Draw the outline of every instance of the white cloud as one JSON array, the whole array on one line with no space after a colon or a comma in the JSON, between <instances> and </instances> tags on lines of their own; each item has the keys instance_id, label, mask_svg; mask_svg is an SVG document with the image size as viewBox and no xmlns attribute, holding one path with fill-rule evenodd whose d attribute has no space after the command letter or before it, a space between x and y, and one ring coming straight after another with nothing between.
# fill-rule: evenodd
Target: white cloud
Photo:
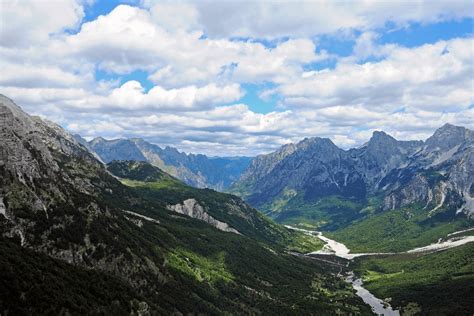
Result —
<instances>
[{"instance_id":1,"label":"white cloud","mask_svg":"<svg viewBox=\"0 0 474 316\"><path fill-rule=\"evenodd\" d=\"M337 106L362 106L372 111L392 111L402 107L414 107L422 109L433 109L442 110L448 107L452 110L465 109L474 103L474 93L472 89L474 82L474 62L472 58L474 51L474 40L470 38L438 42L411 49L399 47L391 51L387 58L377 62L367 62L363 64L353 63L341 63L333 70L325 70L317 72L312 72L291 83L284 84L271 92L280 93L285 97L284 103L288 106L319 108Z\"/></svg>"},{"instance_id":2,"label":"white cloud","mask_svg":"<svg viewBox=\"0 0 474 316\"><path fill-rule=\"evenodd\" d=\"M156 22L154 17L146 10L121 4L107 15L83 24L79 33L54 41L50 50L69 57L73 56L82 61L96 64L99 68L109 72L123 74L138 69L150 71L149 79L159 85L166 87L180 87L193 84L201 85L216 80L223 81L227 80L241 82L273 81L280 82L290 75L298 75L303 71L302 66L306 63L322 60L329 57L326 53L316 54L314 43L308 39L295 39L278 44L274 50L256 42L233 41L225 39L217 40L202 38L202 32L169 31Z\"/></svg>"},{"instance_id":3,"label":"white cloud","mask_svg":"<svg viewBox=\"0 0 474 316\"><path fill-rule=\"evenodd\" d=\"M353 54L349 57L342 59L343 62L346 62L364 60L370 57L374 57L379 58L388 56L393 50L397 49L397 45L394 44L378 45L374 42L381 36L377 33L372 31L368 31L363 33L356 39L355 44L353 48Z\"/></svg>"},{"instance_id":4,"label":"white cloud","mask_svg":"<svg viewBox=\"0 0 474 316\"><path fill-rule=\"evenodd\" d=\"M89 73L80 75L72 73L68 70L64 70L57 66L51 65L20 64L0 62L0 67L2 74L0 77L0 85L14 87L64 87L75 86L84 84L88 81L93 81L93 77Z\"/></svg>"},{"instance_id":5,"label":"white cloud","mask_svg":"<svg viewBox=\"0 0 474 316\"><path fill-rule=\"evenodd\" d=\"M214 84L210 84L202 87L190 86L182 88L167 90L159 86L155 86L146 93L141 85L138 81L128 81L119 88L113 90L106 100L100 102L101 105L108 104L113 107L115 107L132 110L136 110L145 108L152 109L194 110L205 109L220 104L230 103L241 98L243 94L238 84L233 84L225 86L218 86Z\"/></svg>"},{"instance_id":6,"label":"white cloud","mask_svg":"<svg viewBox=\"0 0 474 316\"><path fill-rule=\"evenodd\" d=\"M1 91L21 103L41 105L61 106L64 111L82 111L107 112L112 110L119 111L140 111L141 115L145 111L194 111L207 109L219 105L233 102L241 98L243 94L238 84L233 84L222 86L211 84L202 87L188 86L183 88L167 90L156 85L146 93L140 82L132 80L125 83L119 87L111 90L107 95L102 95L79 88L33 88L0 86Z\"/></svg>"},{"instance_id":7,"label":"white cloud","mask_svg":"<svg viewBox=\"0 0 474 316\"><path fill-rule=\"evenodd\" d=\"M356 146L366 142L373 130L383 130L401 139L424 138L446 122L474 128L473 89L473 38L455 39L409 48L399 45L378 45L377 40L388 20L400 28L413 21L429 23L472 15L471 3L465 1L395 2L366 1L357 3L326 1L293 3L273 2L172 2L144 3L143 8L120 4L112 12L79 26L84 11L80 2L66 0L55 2L1 2L0 53L0 92L12 98L29 112L47 117L86 137L142 137L162 145L171 145L187 151L219 155L255 154L272 150L281 145L311 136L331 137L340 147ZM333 36L360 34L355 40L352 57L340 58L318 49L316 35L329 33ZM281 107L264 114L241 102L244 82L272 88L266 91L249 91L269 100L275 94ZM308 71L308 64L330 60L337 62L335 67ZM129 79L126 75L141 69L152 84ZM106 79L95 78L97 69L106 72ZM273 39L270 46L255 38ZM232 36L251 37L247 40L234 40ZM78 32L63 32L72 27Z\"/></svg>"},{"instance_id":8,"label":"white cloud","mask_svg":"<svg viewBox=\"0 0 474 316\"><path fill-rule=\"evenodd\" d=\"M309 1L300 0L296 1L260 1L256 2L231 0L218 2L209 0L196 2L186 1L185 5L194 7L190 24L196 23L196 15L202 29L211 37L219 38L232 37L274 38L289 36L294 37L302 37L333 33L343 30L356 29L367 31L385 26L388 21L399 27L403 27L412 22L431 23L474 16L473 2L469 0L450 0L382 1L373 0L365 1L333 1L329 0ZM189 14L189 9L177 11L175 15L180 21ZM145 6L152 7L156 5L161 7L161 1L145 1Z\"/></svg>"},{"instance_id":9,"label":"white cloud","mask_svg":"<svg viewBox=\"0 0 474 316\"><path fill-rule=\"evenodd\" d=\"M18 46L23 47L44 42L52 35L57 34L66 29L77 27L84 15L83 8L79 1L73 0L28 1L14 0L9 1L0 1L0 46L13 47Z\"/></svg>"},{"instance_id":10,"label":"white cloud","mask_svg":"<svg viewBox=\"0 0 474 316\"><path fill-rule=\"evenodd\" d=\"M193 5L189 3L169 2L161 2L154 5L150 10L152 16L154 21L168 31L173 32L178 30L183 31L191 31L199 29L198 16L199 14L197 10Z\"/></svg>"}]
</instances>

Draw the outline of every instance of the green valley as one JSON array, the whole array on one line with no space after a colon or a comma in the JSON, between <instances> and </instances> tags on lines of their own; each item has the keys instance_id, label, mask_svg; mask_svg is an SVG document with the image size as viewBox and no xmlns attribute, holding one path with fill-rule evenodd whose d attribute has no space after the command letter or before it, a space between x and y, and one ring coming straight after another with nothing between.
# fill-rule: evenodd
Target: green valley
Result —
<instances>
[{"instance_id":1,"label":"green valley","mask_svg":"<svg viewBox=\"0 0 474 316\"><path fill-rule=\"evenodd\" d=\"M474 316L474 0L341 0L177 0L0 0L0 316L245 316Z\"/></svg>"},{"instance_id":2,"label":"green valley","mask_svg":"<svg viewBox=\"0 0 474 316\"><path fill-rule=\"evenodd\" d=\"M357 274L361 275L364 282L364 286L380 298L390 298L390 305L402 308L403 315L442 315L446 314L453 315L469 315L469 311L474 310L474 298L472 294L474 290L474 245L473 243L444 251L427 254L404 254L387 256L367 257L358 257L351 265Z\"/></svg>"},{"instance_id":3,"label":"green valley","mask_svg":"<svg viewBox=\"0 0 474 316\"><path fill-rule=\"evenodd\" d=\"M453 209L438 213L438 216L428 217L425 210L420 207L407 207L407 208L375 213L357 221L347 227L331 232L326 233L328 236L342 242L348 246L352 252L400 252L423 246L437 242L440 238L444 238L450 233L472 227L474 220L456 215Z\"/></svg>"}]
</instances>

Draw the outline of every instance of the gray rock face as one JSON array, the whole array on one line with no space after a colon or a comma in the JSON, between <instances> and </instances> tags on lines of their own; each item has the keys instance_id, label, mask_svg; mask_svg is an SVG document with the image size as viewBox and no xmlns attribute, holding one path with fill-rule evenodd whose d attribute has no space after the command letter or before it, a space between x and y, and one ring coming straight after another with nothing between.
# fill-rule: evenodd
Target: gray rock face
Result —
<instances>
[{"instance_id":1,"label":"gray rock face","mask_svg":"<svg viewBox=\"0 0 474 316\"><path fill-rule=\"evenodd\" d=\"M92 184L90 173L101 169L102 165L82 146L75 139L56 124L36 117L30 117L9 99L0 94L0 211L8 220L3 227L2 234L9 237L18 236L24 246L42 244L42 239L32 233L32 228L37 224L28 217L17 216L26 210L33 212L33 217L42 218L52 223L50 227L45 230L42 238L46 239L55 228L62 227L66 228L71 222L70 217L52 216L59 206L76 208L78 212L94 207L85 198L81 202L77 199L81 194L88 195L93 199L100 192L107 187L107 183L98 181ZM82 165L76 165L80 160Z\"/></svg>"},{"instance_id":2,"label":"gray rock face","mask_svg":"<svg viewBox=\"0 0 474 316\"><path fill-rule=\"evenodd\" d=\"M0 214L4 216L6 219L7 217L6 210L5 206L3 202L3 198L1 197L0 197Z\"/></svg>"},{"instance_id":3,"label":"gray rock face","mask_svg":"<svg viewBox=\"0 0 474 316\"><path fill-rule=\"evenodd\" d=\"M241 182L252 182L252 183L270 173L277 164L286 157L291 154L296 150L296 146L293 144L289 144L283 146L276 152L264 155L260 155L253 159L248 167L242 175L239 180Z\"/></svg>"},{"instance_id":4,"label":"gray rock face","mask_svg":"<svg viewBox=\"0 0 474 316\"><path fill-rule=\"evenodd\" d=\"M144 161L148 160L145 157L132 141L124 139L120 139L108 141L100 137L92 140L89 144L89 148L91 149L106 163L110 162L114 160L129 160Z\"/></svg>"},{"instance_id":5,"label":"gray rock face","mask_svg":"<svg viewBox=\"0 0 474 316\"><path fill-rule=\"evenodd\" d=\"M287 156L269 173L256 181L255 186L258 189L249 197L249 201L258 205L260 201L265 201L266 196L277 197L281 192L290 191L302 192L306 198L317 198L328 194L355 195L365 194L365 188L360 186L362 178L355 168L350 162L350 159L347 154L332 143L329 139L317 138L306 139L296 145L296 150ZM360 190L363 192L356 192Z\"/></svg>"},{"instance_id":6,"label":"gray rock face","mask_svg":"<svg viewBox=\"0 0 474 316\"><path fill-rule=\"evenodd\" d=\"M217 220L208 214L205 210L196 200L191 198L191 199L184 200L182 204L169 205L168 209L175 212L203 221L213 226L218 229L226 232L230 232L240 234L238 231L228 225L227 223Z\"/></svg>"},{"instance_id":7,"label":"gray rock face","mask_svg":"<svg viewBox=\"0 0 474 316\"><path fill-rule=\"evenodd\" d=\"M417 152L411 156L406 167L397 171L406 178L405 183L394 182L391 186L391 191L384 200L384 209L392 209L406 206L417 202L422 203L429 212L430 216L434 215L443 206L456 207L459 213L464 213L469 217L474 217L474 206L471 202L474 191L473 185L474 177L474 133L466 128L446 124L435 132L433 136L429 138Z\"/></svg>"},{"instance_id":8,"label":"gray rock face","mask_svg":"<svg viewBox=\"0 0 474 316\"><path fill-rule=\"evenodd\" d=\"M182 153L171 147L162 148L156 145L137 138L129 139L107 140L101 138L97 138L89 142L90 149L97 154L106 164L114 160L129 160L146 161L158 167L181 180L187 184L201 188L210 188L223 191L226 188L233 182L237 180L250 161L249 157L225 157L227 158L215 157L210 158L204 155L198 155Z\"/></svg>"},{"instance_id":9,"label":"gray rock face","mask_svg":"<svg viewBox=\"0 0 474 316\"><path fill-rule=\"evenodd\" d=\"M425 141L399 141L383 132L374 132L372 138L364 146L346 151L337 147L328 139L314 138L306 139L297 144L286 145L274 153L256 157L251 163L240 179L231 187L231 191L244 197L255 206L269 205L272 201L290 199L298 195L302 196L303 200L316 201L321 198L334 195L363 200L372 195L382 195L384 199L382 205L382 209L394 209L421 202L430 214L434 214L443 207L457 207L469 216L473 215L472 204L474 171L473 162L473 132L465 128L446 124L435 132L433 136Z\"/></svg>"},{"instance_id":10,"label":"gray rock face","mask_svg":"<svg viewBox=\"0 0 474 316\"><path fill-rule=\"evenodd\" d=\"M408 157L416 151L423 143L419 141L399 141L383 132L375 131L368 143L360 148L350 150L349 154L355 164L356 171L362 175L367 186L368 192L375 192L381 189L380 184L381 180L390 173L393 169L401 168L406 165Z\"/></svg>"},{"instance_id":11,"label":"gray rock face","mask_svg":"<svg viewBox=\"0 0 474 316\"><path fill-rule=\"evenodd\" d=\"M450 124L445 124L434 133L431 137L426 140L425 145L425 150L428 152L436 152L441 151L446 152L458 145L470 142L472 144L474 137L474 133L470 130L463 127L457 126Z\"/></svg>"}]
</instances>

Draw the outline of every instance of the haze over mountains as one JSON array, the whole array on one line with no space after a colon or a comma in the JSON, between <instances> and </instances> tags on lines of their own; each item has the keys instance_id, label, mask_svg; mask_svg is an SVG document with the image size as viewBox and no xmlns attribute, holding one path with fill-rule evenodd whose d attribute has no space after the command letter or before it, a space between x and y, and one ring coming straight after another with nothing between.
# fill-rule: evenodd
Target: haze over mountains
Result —
<instances>
[{"instance_id":1,"label":"haze over mountains","mask_svg":"<svg viewBox=\"0 0 474 316\"><path fill-rule=\"evenodd\" d=\"M127 160L146 161L160 168L190 185L197 187L207 187L222 191L236 181L242 172L247 166L250 161L250 157L208 157L204 155L198 154L197 155L180 152L176 149L168 146L163 149L156 145L137 138L131 139L127 139L105 140L104 138L98 137L88 142L76 135L76 138L98 156L103 162L107 163L116 160Z\"/></svg>"}]
</instances>

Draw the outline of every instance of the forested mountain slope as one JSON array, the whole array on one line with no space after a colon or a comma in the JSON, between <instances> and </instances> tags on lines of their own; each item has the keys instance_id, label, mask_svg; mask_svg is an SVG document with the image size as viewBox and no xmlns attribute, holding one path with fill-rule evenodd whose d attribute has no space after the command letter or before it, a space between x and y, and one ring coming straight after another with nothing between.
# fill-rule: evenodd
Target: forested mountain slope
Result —
<instances>
[{"instance_id":1,"label":"forested mountain slope","mask_svg":"<svg viewBox=\"0 0 474 316\"><path fill-rule=\"evenodd\" d=\"M368 309L331 267L290 255L285 251L316 249L322 246L271 222L236 197L209 190L200 190L188 187L171 176L152 166L133 162L116 162L108 166L109 170L70 135L56 125L28 115L6 97L0 96L0 245L2 249L1 269L2 273L0 309L4 314L85 313L149 314L196 313L219 314L232 312L246 314L274 313L326 315L336 310L346 313L369 313ZM186 211L190 198L196 202ZM226 223L227 230L217 223Z\"/></svg>"}]
</instances>

